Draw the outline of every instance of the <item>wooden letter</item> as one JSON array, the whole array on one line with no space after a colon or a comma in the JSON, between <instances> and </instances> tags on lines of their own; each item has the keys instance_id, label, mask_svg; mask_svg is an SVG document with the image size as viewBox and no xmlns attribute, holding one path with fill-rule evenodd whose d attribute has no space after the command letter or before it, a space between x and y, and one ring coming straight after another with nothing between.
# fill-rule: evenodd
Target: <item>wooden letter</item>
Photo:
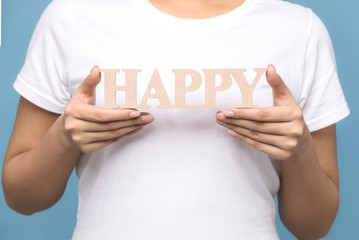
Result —
<instances>
[{"instance_id":1,"label":"wooden letter","mask_svg":"<svg viewBox=\"0 0 359 240\"><path fill-rule=\"evenodd\" d=\"M233 74L234 78L238 85L241 91L242 96L242 100L241 104L236 106L238 108L249 108L256 107L258 106L253 104L253 92L259 80L265 72L267 70L264 68L255 68L254 71L258 73L250 86L244 74L246 71L246 69L233 69Z\"/></svg>"},{"instance_id":2,"label":"wooden letter","mask_svg":"<svg viewBox=\"0 0 359 240\"><path fill-rule=\"evenodd\" d=\"M124 69L122 70L125 74L125 85L121 87L118 87L118 90L124 90L126 95L125 100L125 104L121 107L126 108L137 108L137 74L141 72L141 69Z\"/></svg>"},{"instance_id":3,"label":"wooden letter","mask_svg":"<svg viewBox=\"0 0 359 240\"><path fill-rule=\"evenodd\" d=\"M231 74L233 70L231 69L203 69L203 71L205 75L205 103L204 108L220 108L220 106L216 105L216 92L223 91L224 91L230 88L232 84L232 80L230 74ZM222 80L220 85L216 87L216 78L215 80L216 75L220 75Z\"/></svg>"},{"instance_id":4,"label":"wooden letter","mask_svg":"<svg viewBox=\"0 0 359 240\"><path fill-rule=\"evenodd\" d=\"M125 86L120 86L116 85L116 76L120 71L120 69L100 69L104 74L104 105L101 107L112 108L116 108L120 107L116 103L116 91L125 91L126 96L125 103L122 107L127 108L137 107L137 74L142 71L139 69L124 69L123 72L125 72Z\"/></svg>"},{"instance_id":5,"label":"wooden letter","mask_svg":"<svg viewBox=\"0 0 359 240\"><path fill-rule=\"evenodd\" d=\"M118 108L117 104L116 103L116 76L119 71L120 73L120 69L101 69L101 73L102 71L104 74L104 105L101 107L112 108Z\"/></svg>"},{"instance_id":6,"label":"wooden letter","mask_svg":"<svg viewBox=\"0 0 359 240\"><path fill-rule=\"evenodd\" d=\"M190 69L173 69L173 73L175 74L175 103L174 108L198 108L202 106L190 106L186 105L186 92L192 92L200 88L200 87L202 83L202 78L200 73L194 70ZM190 85L186 88L186 76L188 75L191 77L192 81Z\"/></svg>"},{"instance_id":7,"label":"wooden letter","mask_svg":"<svg viewBox=\"0 0 359 240\"><path fill-rule=\"evenodd\" d=\"M156 107L159 108L172 108L172 106L170 102L166 91L160 76L158 70L156 69L153 74L149 83L139 107L140 108L147 109L151 107L146 104L148 99L158 99L160 104ZM153 90L154 88L155 92L156 93L151 93L152 88Z\"/></svg>"}]
</instances>

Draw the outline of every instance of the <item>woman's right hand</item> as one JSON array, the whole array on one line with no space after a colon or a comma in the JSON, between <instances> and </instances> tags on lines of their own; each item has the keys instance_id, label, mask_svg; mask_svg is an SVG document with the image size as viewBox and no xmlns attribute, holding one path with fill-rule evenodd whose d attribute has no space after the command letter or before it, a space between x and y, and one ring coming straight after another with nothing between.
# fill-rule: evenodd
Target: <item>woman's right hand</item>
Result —
<instances>
[{"instance_id":1,"label":"woman's right hand","mask_svg":"<svg viewBox=\"0 0 359 240\"><path fill-rule=\"evenodd\" d=\"M101 74L99 69L96 65L87 77L79 86L77 90L66 106L65 112L63 116L64 128L63 128L68 139L72 144L82 152L88 153L93 152L117 141L121 138L134 133L142 131L144 126L152 122L154 118L150 113L142 113L135 109L119 109L102 108L94 106L96 99L96 86L101 80Z\"/></svg>"}]
</instances>

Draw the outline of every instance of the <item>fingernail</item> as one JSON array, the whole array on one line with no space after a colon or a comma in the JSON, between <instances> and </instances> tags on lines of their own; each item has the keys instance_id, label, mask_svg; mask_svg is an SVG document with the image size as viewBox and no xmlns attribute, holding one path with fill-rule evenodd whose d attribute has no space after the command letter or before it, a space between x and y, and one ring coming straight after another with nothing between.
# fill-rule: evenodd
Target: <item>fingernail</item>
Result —
<instances>
[{"instance_id":1,"label":"fingernail","mask_svg":"<svg viewBox=\"0 0 359 240\"><path fill-rule=\"evenodd\" d=\"M216 115L217 119L224 120L225 118L225 117L223 113L217 113Z\"/></svg>"},{"instance_id":2,"label":"fingernail","mask_svg":"<svg viewBox=\"0 0 359 240\"><path fill-rule=\"evenodd\" d=\"M151 122L152 120L153 122L153 117L150 115L145 115L147 116L142 116L142 122L147 123Z\"/></svg>"},{"instance_id":3,"label":"fingernail","mask_svg":"<svg viewBox=\"0 0 359 240\"><path fill-rule=\"evenodd\" d=\"M239 134L231 130L228 130L228 132L231 136L236 137L239 135Z\"/></svg>"},{"instance_id":4,"label":"fingernail","mask_svg":"<svg viewBox=\"0 0 359 240\"><path fill-rule=\"evenodd\" d=\"M145 129L143 127L138 129L133 133L138 133L143 131Z\"/></svg>"},{"instance_id":5,"label":"fingernail","mask_svg":"<svg viewBox=\"0 0 359 240\"><path fill-rule=\"evenodd\" d=\"M225 123L221 121L217 120L216 122L221 125L224 126L225 126Z\"/></svg>"},{"instance_id":6,"label":"fingernail","mask_svg":"<svg viewBox=\"0 0 359 240\"><path fill-rule=\"evenodd\" d=\"M273 64L269 64L267 68L267 72L271 72L274 73L276 71L274 65Z\"/></svg>"},{"instance_id":7,"label":"fingernail","mask_svg":"<svg viewBox=\"0 0 359 240\"><path fill-rule=\"evenodd\" d=\"M130 113L130 117L132 117L132 118L140 116L140 112L138 111L134 111Z\"/></svg>"},{"instance_id":8,"label":"fingernail","mask_svg":"<svg viewBox=\"0 0 359 240\"><path fill-rule=\"evenodd\" d=\"M98 74L99 72L99 67L97 65L93 67L91 71L92 72L95 74Z\"/></svg>"},{"instance_id":9,"label":"fingernail","mask_svg":"<svg viewBox=\"0 0 359 240\"><path fill-rule=\"evenodd\" d=\"M225 117L234 117L234 112L230 111L225 111L224 113Z\"/></svg>"}]
</instances>

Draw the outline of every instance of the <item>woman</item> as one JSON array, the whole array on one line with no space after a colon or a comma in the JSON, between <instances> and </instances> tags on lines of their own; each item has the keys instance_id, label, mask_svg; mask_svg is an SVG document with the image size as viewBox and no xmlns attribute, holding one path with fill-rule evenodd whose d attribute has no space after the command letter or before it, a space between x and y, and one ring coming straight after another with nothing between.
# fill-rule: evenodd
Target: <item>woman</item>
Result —
<instances>
[{"instance_id":1,"label":"woman","mask_svg":"<svg viewBox=\"0 0 359 240\"><path fill-rule=\"evenodd\" d=\"M310 10L286 2L270 0L183 1L109 0L54 0L44 13L34 33L25 63L14 85L21 96L17 117L4 162L2 181L7 204L16 211L29 215L50 207L60 199L65 189L68 178L75 167L79 178L79 200L78 219L73 239L278 239L274 223L275 209L273 197L278 193L280 215L287 228L299 239L316 239L325 236L334 220L339 205L335 123L348 115L349 111L339 84L330 40L322 23ZM103 93L110 69L117 69L115 91L126 96L117 96L117 104L131 108L101 108L105 100ZM241 108L245 94L252 101L251 108ZM214 121L228 129L229 134L217 125ZM84 79L91 67L91 73Z\"/></svg>"}]
</instances>

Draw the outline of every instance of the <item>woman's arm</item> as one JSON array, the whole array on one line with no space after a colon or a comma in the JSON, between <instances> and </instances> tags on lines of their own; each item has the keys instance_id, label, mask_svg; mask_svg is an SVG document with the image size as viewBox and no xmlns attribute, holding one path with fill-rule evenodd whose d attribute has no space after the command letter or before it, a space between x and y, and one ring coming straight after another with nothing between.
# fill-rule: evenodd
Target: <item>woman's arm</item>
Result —
<instances>
[{"instance_id":1,"label":"woman's arm","mask_svg":"<svg viewBox=\"0 0 359 240\"><path fill-rule=\"evenodd\" d=\"M52 206L60 199L66 187L67 182L82 152L92 152L111 144L123 137L141 131L144 126L152 121L153 117L147 113L141 113L133 109L104 109L93 106L95 99L95 88L101 79L99 69L95 66L90 74L80 85L77 91L69 102L63 115L54 114L38 107L23 98L20 99L16 120L3 165L2 184L6 202L14 210L23 214L29 215Z\"/></svg>"},{"instance_id":2,"label":"woman's arm","mask_svg":"<svg viewBox=\"0 0 359 240\"><path fill-rule=\"evenodd\" d=\"M22 214L29 215L50 207L60 199L65 189L68 180L80 154L80 150L73 146L68 140L63 131L63 118L56 114L49 112L38 107L21 97L14 127L5 157L3 167L2 181L3 189L6 201L9 207Z\"/></svg>"},{"instance_id":3,"label":"woman's arm","mask_svg":"<svg viewBox=\"0 0 359 240\"><path fill-rule=\"evenodd\" d=\"M336 146L336 135L335 124L308 135L308 138L303 145L303 148L299 150L297 154L287 161L281 161L281 167L282 171L281 178L281 188L278 195L279 209L280 216L284 225L299 239L317 239L322 238L327 235L338 211L339 203L339 183Z\"/></svg>"},{"instance_id":4,"label":"woman's arm","mask_svg":"<svg viewBox=\"0 0 359 240\"><path fill-rule=\"evenodd\" d=\"M328 233L336 215L339 205L338 182L338 174L336 154L335 125L331 126L315 132L311 134L304 120L302 112L284 83L272 65L267 68L267 80L273 90L274 106L265 108L241 109L231 109L217 113L217 122L227 128L230 134L240 140L276 159L281 160L281 188L279 194L279 211L284 224L298 239L319 239Z\"/></svg>"}]
</instances>

